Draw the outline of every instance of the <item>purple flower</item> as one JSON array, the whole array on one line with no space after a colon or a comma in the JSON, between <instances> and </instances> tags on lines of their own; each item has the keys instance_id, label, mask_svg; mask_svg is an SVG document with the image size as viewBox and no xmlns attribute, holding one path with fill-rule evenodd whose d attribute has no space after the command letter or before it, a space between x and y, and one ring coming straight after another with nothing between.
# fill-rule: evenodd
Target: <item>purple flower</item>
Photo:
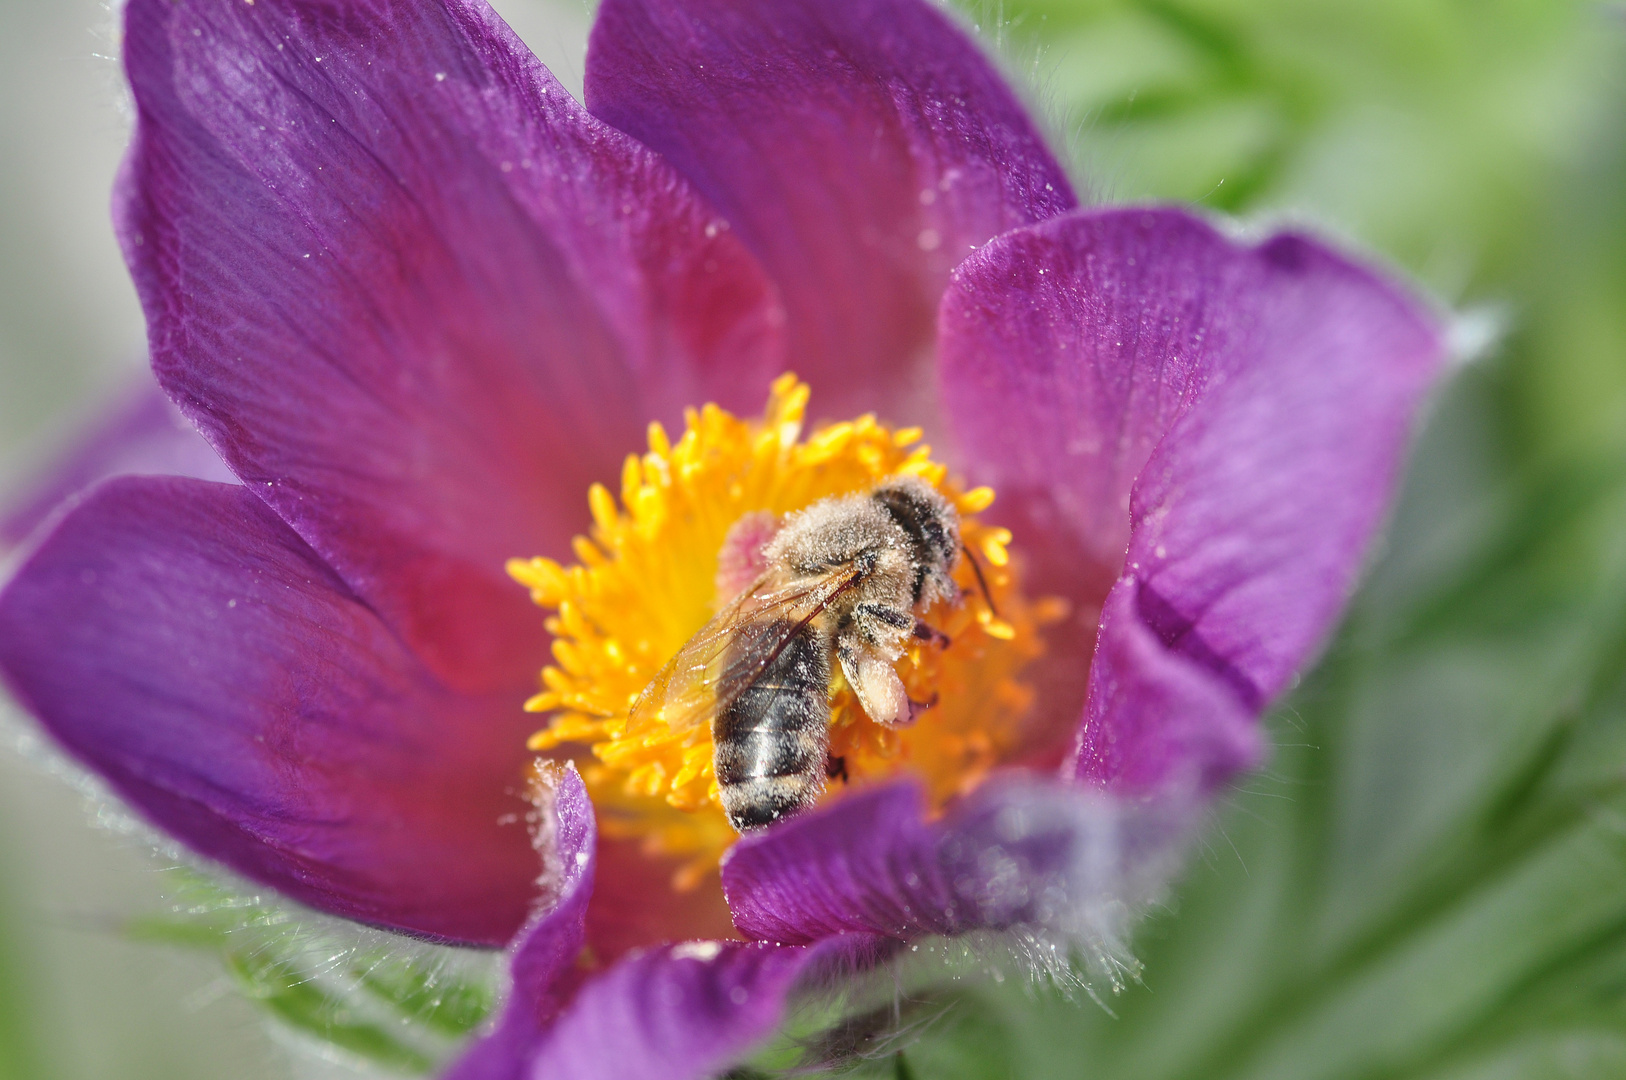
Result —
<instances>
[{"instance_id":1,"label":"purple flower","mask_svg":"<svg viewBox=\"0 0 1626 1080\"><path fill-rule=\"evenodd\" d=\"M1442 361L1441 337L1426 311L1378 274L1294 233L1243 244L1180 209L1079 210L1068 181L1000 77L946 18L919 0L604 0L590 45L584 110L479 0L129 0L125 56L140 121L117 195L118 228L145 307L158 380L242 483L128 475L96 487L38 540L0 598L0 667L12 689L61 743L151 821L203 855L323 910L434 940L513 947L513 993L495 1030L454 1070L458 1077L699 1077L726 1066L776 1025L789 992L824 973L875 962L908 938L993 927L1111 958L1127 912L1157 890L1209 793L1262 756L1258 714L1289 682L1336 618L1392 490L1417 407ZM602 837L578 775L556 771L534 845L520 818L531 720L520 711L549 645L539 615L502 571L512 555L569 552L589 483L613 477L647 425L704 400L751 410L786 367L809 380L823 410L923 424L963 475L991 485L1042 589L1072 601L1037 678L1037 717L1072 738L1059 770L1008 771L931 820L911 782L876 786L737 843L721 872L724 895L672 892L669 868Z\"/></svg>"}]
</instances>

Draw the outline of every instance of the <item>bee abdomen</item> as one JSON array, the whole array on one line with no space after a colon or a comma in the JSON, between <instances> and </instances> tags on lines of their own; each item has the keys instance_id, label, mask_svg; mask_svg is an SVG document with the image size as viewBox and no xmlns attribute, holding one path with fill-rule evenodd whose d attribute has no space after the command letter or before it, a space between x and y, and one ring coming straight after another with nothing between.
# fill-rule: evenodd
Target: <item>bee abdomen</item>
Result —
<instances>
[{"instance_id":1,"label":"bee abdomen","mask_svg":"<svg viewBox=\"0 0 1626 1080\"><path fill-rule=\"evenodd\" d=\"M828 747L830 669L827 649L809 627L795 634L780 653L738 697L718 713L713 723L715 769L723 804L731 824L740 831L762 827L810 805L822 790ZM782 624L766 623L743 632L737 654L748 657L756 634L775 640L785 632Z\"/></svg>"}]
</instances>

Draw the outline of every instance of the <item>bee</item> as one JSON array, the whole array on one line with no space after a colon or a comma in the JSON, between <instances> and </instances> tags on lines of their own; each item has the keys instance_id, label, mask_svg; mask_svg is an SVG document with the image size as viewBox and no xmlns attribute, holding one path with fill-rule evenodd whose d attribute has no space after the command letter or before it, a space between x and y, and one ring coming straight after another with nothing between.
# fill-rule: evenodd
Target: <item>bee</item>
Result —
<instances>
[{"instance_id":1,"label":"bee","mask_svg":"<svg viewBox=\"0 0 1626 1080\"><path fill-rule=\"evenodd\" d=\"M836 663L866 713L876 722L895 726L911 722L914 708L894 667L911 637L947 644L946 637L917 618L933 602L957 600L960 591L951 576L962 548L957 510L927 482L908 476L886 481L867 493L826 498L788 516L759 553L766 569L693 636L653 679L631 708L631 721L657 721L679 731L710 723L714 744L714 768L726 817L737 831L760 829L817 801L828 776L845 774L829 756L830 688Z\"/></svg>"}]
</instances>

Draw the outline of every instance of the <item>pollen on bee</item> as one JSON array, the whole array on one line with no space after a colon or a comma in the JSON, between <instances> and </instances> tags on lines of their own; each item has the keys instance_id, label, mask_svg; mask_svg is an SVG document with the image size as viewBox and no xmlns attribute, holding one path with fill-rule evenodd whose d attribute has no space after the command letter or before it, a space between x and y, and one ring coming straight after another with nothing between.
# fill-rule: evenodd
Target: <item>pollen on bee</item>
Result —
<instances>
[{"instance_id":1,"label":"pollen on bee","mask_svg":"<svg viewBox=\"0 0 1626 1080\"><path fill-rule=\"evenodd\" d=\"M937 805L970 790L1015 747L1032 694L1019 677L1042 650L1038 627L1057 618L1052 605L1023 598L1011 532L977 519L995 501L992 488L958 486L915 428L890 429L869 414L803 433L810 388L788 373L773 382L763 417L743 420L712 404L686 411L683 430L674 437L657 422L647 426L647 451L626 458L619 480L619 497L597 483L586 493L592 528L573 542L574 566L541 557L511 559L506 570L550 615L551 661L541 672L541 691L524 702L525 710L547 714L547 724L527 741L531 751L577 760L606 836L638 839L645 851L672 859L675 884L689 889L712 879L719 860L738 835L724 813L710 723L677 724L667 710L634 707L661 669L751 580L757 556L787 515L832 497L866 493L903 477L915 477L937 491L958 516L960 549L974 554L953 565L953 595L914 613L933 629L912 637L893 666L911 708L909 724L881 724L866 715L837 662L830 665L828 749L832 777L822 797L907 772L919 776Z\"/></svg>"}]
</instances>

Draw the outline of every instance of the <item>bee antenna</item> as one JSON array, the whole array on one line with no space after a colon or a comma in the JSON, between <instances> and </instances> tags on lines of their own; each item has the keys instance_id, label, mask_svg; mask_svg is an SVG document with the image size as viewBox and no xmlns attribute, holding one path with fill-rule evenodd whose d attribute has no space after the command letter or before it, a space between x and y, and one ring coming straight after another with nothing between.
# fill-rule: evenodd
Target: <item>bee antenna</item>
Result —
<instances>
[{"instance_id":1,"label":"bee antenna","mask_svg":"<svg viewBox=\"0 0 1626 1080\"><path fill-rule=\"evenodd\" d=\"M999 614L990 594L983 571L972 549L962 541L962 548L972 567L980 589L991 614L996 618L1003 618Z\"/></svg>"}]
</instances>

